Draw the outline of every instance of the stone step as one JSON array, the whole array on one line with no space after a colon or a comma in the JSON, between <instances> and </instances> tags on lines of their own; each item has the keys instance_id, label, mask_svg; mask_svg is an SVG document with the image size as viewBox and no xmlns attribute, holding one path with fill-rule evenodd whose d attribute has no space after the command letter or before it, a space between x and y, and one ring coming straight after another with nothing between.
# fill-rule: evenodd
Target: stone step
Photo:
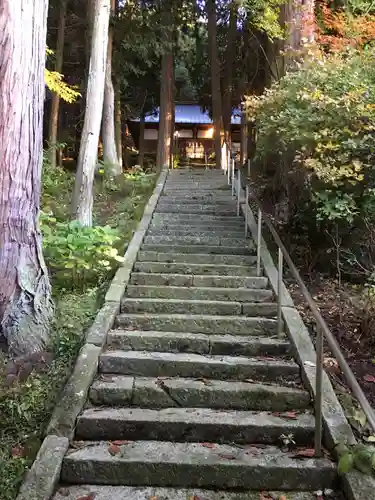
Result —
<instances>
[{"instance_id":1,"label":"stone step","mask_svg":"<svg viewBox=\"0 0 375 500\"><path fill-rule=\"evenodd\" d=\"M219 264L206 264L184 263L151 262L143 261L137 261L134 265L134 272L166 274L166 273L179 274L206 275L225 276L256 276L256 266Z\"/></svg>"},{"instance_id":2,"label":"stone step","mask_svg":"<svg viewBox=\"0 0 375 500\"><path fill-rule=\"evenodd\" d=\"M178 314L120 314L116 320L116 327L131 330L143 330L179 332L184 331L195 333L218 334L249 335L253 335L257 336L261 335L268 336L277 333L277 320L266 318L256 318L236 316L221 316Z\"/></svg>"},{"instance_id":3,"label":"stone step","mask_svg":"<svg viewBox=\"0 0 375 500\"><path fill-rule=\"evenodd\" d=\"M310 404L310 396L307 391L299 388L284 385L254 383L241 381L227 381L181 378L157 378L133 377L111 374L113 375L102 375L95 381L91 387L89 395L91 402L96 405L117 406L131 406L155 409L175 407L225 409L257 411L263 411L280 412L302 410L309 408Z\"/></svg>"},{"instance_id":4,"label":"stone step","mask_svg":"<svg viewBox=\"0 0 375 500\"><path fill-rule=\"evenodd\" d=\"M236 206L233 202L232 206L227 206L221 207L217 205L193 205L177 204L158 204L156 209L156 213L163 213L200 214L204 213L208 215L233 216L235 215Z\"/></svg>"},{"instance_id":5,"label":"stone step","mask_svg":"<svg viewBox=\"0 0 375 500\"><path fill-rule=\"evenodd\" d=\"M214 237L239 238L244 238L244 230L223 229L219 228L215 229L211 228L207 228L199 229L190 227L186 228L177 227L173 228L169 227L166 229L162 228L156 229L151 226L147 232L147 236L155 236L178 237L195 237L204 238L205 236Z\"/></svg>"},{"instance_id":6,"label":"stone step","mask_svg":"<svg viewBox=\"0 0 375 500\"><path fill-rule=\"evenodd\" d=\"M76 439L93 440L149 440L185 442L207 442L246 444L250 443L277 444L284 444L279 436L292 434L296 445L311 445L314 440L314 418L310 411L297 414L293 414L293 418L279 414L274 415L268 412L225 411L206 408L171 408L155 410L140 408L92 408L84 411L78 418L76 428Z\"/></svg>"},{"instance_id":7,"label":"stone step","mask_svg":"<svg viewBox=\"0 0 375 500\"><path fill-rule=\"evenodd\" d=\"M141 285L158 285L186 287L214 287L232 289L242 288L257 289L265 289L268 285L268 279L264 277L227 276L197 275L190 275L166 273L167 274L151 273L140 273L132 272L130 280L130 284Z\"/></svg>"},{"instance_id":8,"label":"stone step","mask_svg":"<svg viewBox=\"0 0 375 500\"><path fill-rule=\"evenodd\" d=\"M86 442L82 448L69 450L63 461L61 473L61 480L66 483L85 484L89 483L107 485L199 487L216 488L241 488L295 490L311 490L331 488L337 479L336 466L329 459L302 458L289 453L282 453L279 448L271 446L259 447L250 446L242 448L234 446L220 444L207 446L203 443L180 443L153 441L136 441L122 445L119 454L110 453L109 442Z\"/></svg>"},{"instance_id":9,"label":"stone step","mask_svg":"<svg viewBox=\"0 0 375 500\"><path fill-rule=\"evenodd\" d=\"M254 265L256 262L256 256L225 255L203 254L179 253L168 252L168 253L141 250L138 254L138 260L141 261L166 262L176 262L200 264L216 264L239 265Z\"/></svg>"},{"instance_id":10,"label":"stone step","mask_svg":"<svg viewBox=\"0 0 375 500\"><path fill-rule=\"evenodd\" d=\"M53 500L66 500L89 499L91 495L95 495L95 500L150 500L151 498L161 500L235 500L258 500L263 496L261 491L248 490L237 492L218 490L186 489L175 488L143 487L117 486L83 485L77 485L71 486L61 485L58 490ZM313 492L299 492L287 492L287 500L317 500L317 495ZM282 497L283 492L279 491L268 492L269 499L277 500ZM333 495L326 500L344 500L344 497Z\"/></svg>"},{"instance_id":11,"label":"stone step","mask_svg":"<svg viewBox=\"0 0 375 500\"><path fill-rule=\"evenodd\" d=\"M165 226L169 225L176 226L178 225L183 226L195 226L219 228L234 228L239 230L244 228L245 220L241 217L234 217L236 218L228 217L219 217L213 218L213 216L207 216L203 214L198 217L191 218L188 214L155 214L151 222L154 227L159 226ZM172 217L174 215L177 217Z\"/></svg>"},{"instance_id":12,"label":"stone step","mask_svg":"<svg viewBox=\"0 0 375 500\"><path fill-rule=\"evenodd\" d=\"M202 220L199 216L199 219L186 221L187 220L177 221L172 220L170 221L154 221L150 224L150 228L154 230L170 230L174 229L181 230L187 229L190 230L207 231L205 230L212 231L216 230L223 231L235 231L244 235L245 230L245 226L244 222L229 223L221 222L213 222L209 220Z\"/></svg>"},{"instance_id":13,"label":"stone step","mask_svg":"<svg viewBox=\"0 0 375 500\"><path fill-rule=\"evenodd\" d=\"M112 330L107 334L107 345L115 349L142 351L165 352L186 352L202 354L240 356L289 356L291 353L291 344L285 339L266 337L246 337L227 335L208 335L196 333L166 332L150 331L134 331Z\"/></svg>"},{"instance_id":14,"label":"stone step","mask_svg":"<svg viewBox=\"0 0 375 500\"><path fill-rule=\"evenodd\" d=\"M99 361L99 372L106 374L118 374L142 377L171 377L221 379L234 380L255 380L265 382L270 382L299 381L300 375L300 368L297 363L276 358L257 358L204 355L189 353L152 352L138 351L109 350L101 355Z\"/></svg>"},{"instance_id":15,"label":"stone step","mask_svg":"<svg viewBox=\"0 0 375 500\"><path fill-rule=\"evenodd\" d=\"M164 314L168 313L175 314L195 314L224 315L243 315L251 317L261 316L262 317L277 317L277 304L273 303L245 303L229 301L199 300L170 299L162 298L138 298L125 298L122 302L122 312L127 314L138 313Z\"/></svg>"},{"instance_id":16,"label":"stone step","mask_svg":"<svg viewBox=\"0 0 375 500\"><path fill-rule=\"evenodd\" d=\"M230 237L213 236L205 235L204 237L190 236L166 236L145 236L144 241L145 244L163 244L170 243L171 245L180 246L185 244L188 245L197 245L197 252L200 252L198 245L207 246L237 247L241 248L245 247L247 241L244 236L240 238Z\"/></svg>"},{"instance_id":17,"label":"stone step","mask_svg":"<svg viewBox=\"0 0 375 500\"><path fill-rule=\"evenodd\" d=\"M233 255L248 256L254 254L255 247L251 240L245 240L244 238L242 247L230 247L206 245L185 245L173 244L143 244L141 248L144 251L168 252L177 253L193 254L226 255Z\"/></svg>"},{"instance_id":18,"label":"stone step","mask_svg":"<svg viewBox=\"0 0 375 500\"><path fill-rule=\"evenodd\" d=\"M152 221L166 221L170 222L195 221L197 220L197 214L175 213L161 213L155 212L152 218ZM244 217L241 215L237 216L236 214L228 215L225 216L212 214L203 214L199 218L200 221L210 221L213 223L224 223L231 224L239 223L244 224Z\"/></svg>"},{"instance_id":19,"label":"stone step","mask_svg":"<svg viewBox=\"0 0 375 500\"><path fill-rule=\"evenodd\" d=\"M180 300L201 300L220 301L227 300L232 301L261 303L267 301L271 302L273 295L272 290L262 289L236 288L194 287L164 286L128 285L126 292L126 297L141 298L156 298L169 299L174 298Z\"/></svg>"}]
</instances>

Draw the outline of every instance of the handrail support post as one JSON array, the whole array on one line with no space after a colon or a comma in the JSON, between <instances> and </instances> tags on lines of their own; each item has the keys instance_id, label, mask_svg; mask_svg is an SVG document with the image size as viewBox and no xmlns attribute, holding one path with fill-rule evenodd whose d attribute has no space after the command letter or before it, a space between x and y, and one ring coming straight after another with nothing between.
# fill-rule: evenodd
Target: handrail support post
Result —
<instances>
[{"instance_id":1,"label":"handrail support post","mask_svg":"<svg viewBox=\"0 0 375 500\"><path fill-rule=\"evenodd\" d=\"M315 456L318 458L322 456L322 392L323 370L323 333L321 328L317 324L316 349L316 378L315 411Z\"/></svg>"},{"instance_id":2,"label":"handrail support post","mask_svg":"<svg viewBox=\"0 0 375 500\"><path fill-rule=\"evenodd\" d=\"M241 178L240 171L238 168L237 181L237 216L241 215L240 214L240 202L241 184Z\"/></svg>"},{"instance_id":3,"label":"handrail support post","mask_svg":"<svg viewBox=\"0 0 375 500\"><path fill-rule=\"evenodd\" d=\"M277 332L279 337L281 336L283 328L282 313L282 295L283 273L283 254L281 249L279 246L278 253L278 274L277 297Z\"/></svg>"},{"instance_id":4,"label":"handrail support post","mask_svg":"<svg viewBox=\"0 0 375 500\"><path fill-rule=\"evenodd\" d=\"M260 207L258 210L258 216L257 237L257 276L259 277L261 274L261 250L262 230L262 211Z\"/></svg>"},{"instance_id":5,"label":"handrail support post","mask_svg":"<svg viewBox=\"0 0 375 500\"><path fill-rule=\"evenodd\" d=\"M248 203L249 197L249 188L248 184L246 184L245 193L245 238L247 238L248 234L248 213L249 207Z\"/></svg>"}]
</instances>

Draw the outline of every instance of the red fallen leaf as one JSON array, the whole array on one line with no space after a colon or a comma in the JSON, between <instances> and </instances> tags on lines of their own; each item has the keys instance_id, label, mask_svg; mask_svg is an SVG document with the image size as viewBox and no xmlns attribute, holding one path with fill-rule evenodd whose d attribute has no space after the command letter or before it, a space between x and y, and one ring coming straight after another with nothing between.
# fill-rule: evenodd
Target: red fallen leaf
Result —
<instances>
[{"instance_id":1,"label":"red fallen leaf","mask_svg":"<svg viewBox=\"0 0 375 500\"><path fill-rule=\"evenodd\" d=\"M235 456L228 454L218 454L218 456L224 459L229 460L235 460L236 458Z\"/></svg>"},{"instance_id":2,"label":"red fallen leaf","mask_svg":"<svg viewBox=\"0 0 375 500\"><path fill-rule=\"evenodd\" d=\"M195 495L191 496L190 495L189 500L201 500L199 496Z\"/></svg>"},{"instance_id":3,"label":"red fallen leaf","mask_svg":"<svg viewBox=\"0 0 375 500\"><path fill-rule=\"evenodd\" d=\"M79 497L77 500L94 500L96 496L96 493L92 492L92 493L87 494L89 495Z\"/></svg>"},{"instance_id":4,"label":"red fallen leaf","mask_svg":"<svg viewBox=\"0 0 375 500\"><path fill-rule=\"evenodd\" d=\"M215 444L211 443L208 443L204 442L206 443L201 443L201 447L202 446L206 448L214 449L215 448Z\"/></svg>"},{"instance_id":5,"label":"red fallen leaf","mask_svg":"<svg viewBox=\"0 0 375 500\"><path fill-rule=\"evenodd\" d=\"M126 445L129 444L133 443L133 441L125 440L114 440L116 441L112 441L112 444L116 446Z\"/></svg>"},{"instance_id":6,"label":"red fallen leaf","mask_svg":"<svg viewBox=\"0 0 375 500\"><path fill-rule=\"evenodd\" d=\"M295 455L293 456L310 458L315 456L315 449L311 448L307 448L305 449L301 449L297 450L294 454Z\"/></svg>"},{"instance_id":7,"label":"red fallen leaf","mask_svg":"<svg viewBox=\"0 0 375 500\"><path fill-rule=\"evenodd\" d=\"M373 376L368 374L363 377L363 379L364 381L372 383L375 383L375 376Z\"/></svg>"},{"instance_id":8,"label":"red fallen leaf","mask_svg":"<svg viewBox=\"0 0 375 500\"><path fill-rule=\"evenodd\" d=\"M292 419L297 419L297 417L296 412L290 411L288 412L282 413L281 416L285 418Z\"/></svg>"},{"instance_id":9,"label":"red fallen leaf","mask_svg":"<svg viewBox=\"0 0 375 500\"><path fill-rule=\"evenodd\" d=\"M17 445L13 447L11 451L11 454L13 458L20 458L24 456L24 451L23 447Z\"/></svg>"},{"instance_id":10,"label":"red fallen leaf","mask_svg":"<svg viewBox=\"0 0 375 500\"><path fill-rule=\"evenodd\" d=\"M108 452L113 456L118 454L121 453L121 447L113 443L111 443L108 447Z\"/></svg>"}]
</instances>

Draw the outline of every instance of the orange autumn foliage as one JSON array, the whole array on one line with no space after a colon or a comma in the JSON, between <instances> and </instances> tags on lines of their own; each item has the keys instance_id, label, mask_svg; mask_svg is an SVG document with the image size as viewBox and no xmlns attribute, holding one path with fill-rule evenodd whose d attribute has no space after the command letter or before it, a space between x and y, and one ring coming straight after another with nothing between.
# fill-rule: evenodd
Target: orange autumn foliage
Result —
<instances>
[{"instance_id":1,"label":"orange autumn foliage","mask_svg":"<svg viewBox=\"0 0 375 500\"><path fill-rule=\"evenodd\" d=\"M364 46L375 39L375 16L370 14L365 14L357 16L351 16L344 10L333 10L329 5L328 0L320 0L317 4L320 14L321 24L317 27L316 38L317 42L328 51L340 51L348 47L360 48Z\"/></svg>"}]
</instances>

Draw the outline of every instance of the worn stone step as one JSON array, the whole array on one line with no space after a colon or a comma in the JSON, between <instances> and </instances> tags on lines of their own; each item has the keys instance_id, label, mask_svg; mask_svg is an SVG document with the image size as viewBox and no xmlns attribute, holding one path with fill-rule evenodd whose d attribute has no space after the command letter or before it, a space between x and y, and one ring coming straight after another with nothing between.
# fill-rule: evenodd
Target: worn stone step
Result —
<instances>
[{"instance_id":1,"label":"worn stone step","mask_svg":"<svg viewBox=\"0 0 375 500\"><path fill-rule=\"evenodd\" d=\"M141 285L156 285L192 287L214 287L232 289L242 288L257 289L265 289L268 285L268 279L264 277L224 276L175 274L169 273L164 274L154 273L140 273L132 272L130 280L130 284Z\"/></svg>"},{"instance_id":2,"label":"worn stone step","mask_svg":"<svg viewBox=\"0 0 375 500\"><path fill-rule=\"evenodd\" d=\"M214 237L237 238L244 238L244 229L238 230L218 228L217 229L211 228L194 228L190 227L186 228L171 228L171 227L159 229L155 228L151 226L147 232L147 236L155 236L178 237L195 237L204 238L205 236Z\"/></svg>"},{"instance_id":3,"label":"worn stone step","mask_svg":"<svg viewBox=\"0 0 375 500\"><path fill-rule=\"evenodd\" d=\"M244 230L245 220L239 218L235 221L227 217L228 221L210 219L203 215L198 217L196 215L194 219L188 218L190 219L183 218L182 216L177 218L169 218L171 217L162 218L156 213L151 222L151 227L177 227L175 226L184 227L195 227L210 228L229 229Z\"/></svg>"},{"instance_id":4,"label":"worn stone step","mask_svg":"<svg viewBox=\"0 0 375 500\"><path fill-rule=\"evenodd\" d=\"M91 386L89 395L92 403L96 405L117 406L132 406L156 409L174 407L207 408L280 412L307 409L310 405L310 394L305 390L285 385L252 383L251 382L179 378L157 378L133 377L111 374L113 375L101 375Z\"/></svg>"},{"instance_id":5,"label":"worn stone step","mask_svg":"<svg viewBox=\"0 0 375 500\"><path fill-rule=\"evenodd\" d=\"M166 252L192 254L201 254L224 255L236 255L245 256L254 255L255 247L252 240L245 240L244 238L242 247L231 247L207 245L181 245L172 243L168 244L155 244L153 243L149 244L143 243L141 250L146 251Z\"/></svg>"},{"instance_id":6,"label":"worn stone step","mask_svg":"<svg viewBox=\"0 0 375 500\"><path fill-rule=\"evenodd\" d=\"M163 244L170 243L177 246L186 244L189 245L217 246L230 247L238 247L243 248L246 244L246 240L244 236L240 238L215 236L206 235L202 237L194 236L166 236L145 236L144 241L145 244Z\"/></svg>"},{"instance_id":7,"label":"worn stone step","mask_svg":"<svg viewBox=\"0 0 375 500\"><path fill-rule=\"evenodd\" d=\"M268 336L277 333L277 320L266 318L256 318L236 316L221 316L178 314L120 314L116 320L117 327L132 330L140 330L173 331L180 332L185 330L192 333L222 334L247 335L263 335Z\"/></svg>"},{"instance_id":8,"label":"worn stone step","mask_svg":"<svg viewBox=\"0 0 375 500\"><path fill-rule=\"evenodd\" d=\"M293 413L293 418L288 418L288 414L274 414L267 412L227 411L204 408L171 408L155 410L140 408L92 408L84 411L78 418L76 428L76 438L88 440L155 440L162 441L167 440L185 442L208 442L246 444L250 443L283 444L281 436L291 434L296 444L305 445L313 443L314 437L314 418L311 412Z\"/></svg>"},{"instance_id":9,"label":"worn stone step","mask_svg":"<svg viewBox=\"0 0 375 500\"><path fill-rule=\"evenodd\" d=\"M168 231L177 229L181 231L183 230L210 231L223 231L228 232L233 231L241 234L241 236L245 234L245 222L231 222L227 223L223 222L217 223L212 223L212 221L208 220L207 221L203 220L199 216L195 221L191 220L173 221L154 221L150 224L150 228L154 231L162 231L166 230Z\"/></svg>"},{"instance_id":10,"label":"worn stone step","mask_svg":"<svg viewBox=\"0 0 375 500\"><path fill-rule=\"evenodd\" d=\"M174 314L199 314L222 315L243 315L251 317L261 316L262 317L276 317L277 313L277 304L273 303L244 303L231 301L195 300L156 298L131 298L127 297L122 302L122 312L129 314L142 312L156 314L162 313L163 314L169 313Z\"/></svg>"},{"instance_id":11,"label":"worn stone step","mask_svg":"<svg viewBox=\"0 0 375 500\"><path fill-rule=\"evenodd\" d=\"M149 500L152 498L163 500L190 500L194 499L209 500L260 500L262 491L248 490L237 492L218 490L186 489L177 488L147 487L114 486L86 485L76 485L72 486L60 485L53 500L76 500L80 498L90 498L90 494L95 494L95 500ZM287 492L287 500L317 500L315 492L298 492ZM278 500L285 492L278 491L268 492L270 499ZM344 498L333 493L330 500L344 500Z\"/></svg>"},{"instance_id":12,"label":"worn stone step","mask_svg":"<svg viewBox=\"0 0 375 500\"><path fill-rule=\"evenodd\" d=\"M244 380L248 379L271 382L299 381L300 373L300 368L295 362L283 360L278 358L255 358L241 357L204 355L189 353L180 353L110 350L101 355L99 361L99 372L107 374L118 374L145 377L167 377L198 378Z\"/></svg>"},{"instance_id":13,"label":"worn stone step","mask_svg":"<svg viewBox=\"0 0 375 500\"><path fill-rule=\"evenodd\" d=\"M273 294L271 290L265 289L233 288L203 287L158 286L136 285L128 285L126 292L127 297L154 298L169 299L174 298L180 300L207 300L220 301L227 300L231 301L261 303L272 300Z\"/></svg>"},{"instance_id":14,"label":"worn stone step","mask_svg":"<svg viewBox=\"0 0 375 500\"><path fill-rule=\"evenodd\" d=\"M137 261L134 265L134 272L165 274L167 273L178 274L209 275L224 276L256 276L256 266L219 264L206 264L184 263L176 262L178 263L157 262Z\"/></svg>"},{"instance_id":15,"label":"worn stone step","mask_svg":"<svg viewBox=\"0 0 375 500\"><path fill-rule=\"evenodd\" d=\"M171 214L175 213L180 214L200 214L204 213L208 215L213 215L226 217L227 216L231 217L235 216L236 212L236 205L233 201L232 206L228 206L221 207L213 204L211 205L206 204L204 205L200 205L196 204L192 206L183 204L158 204L156 209L156 213L166 213Z\"/></svg>"},{"instance_id":16,"label":"worn stone step","mask_svg":"<svg viewBox=\"0 0 375 500\"><path fill-rule=\"evenodd\" d=\"M155 441L135 441L123 445L119 454L110 454L108 442L86 442L86 446L69 450L63 461L61 473L62 482L81 484L102 484L140 486L174 486L185 487L273 489L292 490L300 489L311 490L329 488L333 486L337 478L336 465L326 458L321 459L293 457L293 453L282 453L279 448L270 446L260 447L249 446L242 448L229 445L218 445L207 447L199 443L179 443Z\"/></svg>"},{"instance_id":17,"label":"worn stone step","mask_svg":"<svg viewBox=\"0 0 375 500\"><path fill-rule=\"evenodd\" d=\"M180 253L175 253L169 252L167 253L141 250L138 254L138 260L141 261L166 262L176 262L200 264L217 264L240 265L254 265L256 262L256 256L226 255L202 254Z\"/></svg>"},{"instance_id":18,"label":"worn stone step","mask_svg":"<svg viewBox=\"0 0 375 500\"><path fill-rule=\"evenodd\" d=\"M172 222L177 223L182 222L197 221L197 214L171 213L161 213L155 212L152 219L152 222L162 221L163 222ZM242 215L238 216L234 214L226 216L215 215L211 214L203 214L199 217L199 221L209 221L213 223L221 224L225 223L229 224L236 223L244 224L244 218Z\"/></svg>"},{"instance_id":19,"label":"worn stone step","mask_svg":"<svg viewBox=\"0 0 375 500\"><path fill-rule=\"evenodd\" d=\"M227 335L210 335L195 333L144 331L134 331L112 330L108 333L107 340L107 345L115 349L142 351L167 352L188 352L202 354L240 356L287 356L291 354L291 345L286 339L275 337L246 337Z\"/></svg>"}]
</instances>

